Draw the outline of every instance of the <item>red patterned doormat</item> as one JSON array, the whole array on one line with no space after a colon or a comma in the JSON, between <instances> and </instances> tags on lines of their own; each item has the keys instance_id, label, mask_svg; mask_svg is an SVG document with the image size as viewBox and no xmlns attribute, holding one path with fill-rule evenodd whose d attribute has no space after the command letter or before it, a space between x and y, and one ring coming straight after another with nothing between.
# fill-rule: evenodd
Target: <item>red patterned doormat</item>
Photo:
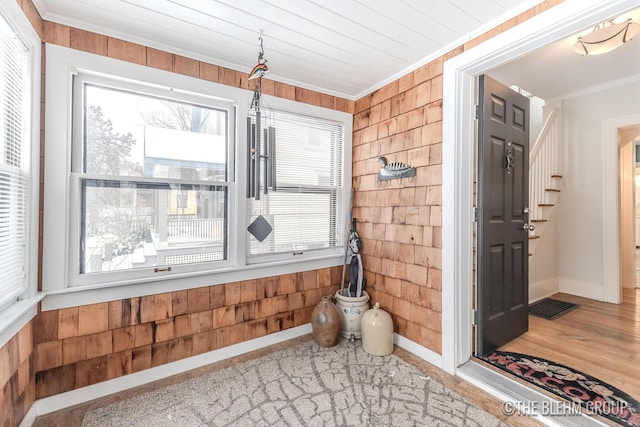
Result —
<instances>
[{"instance_id":1,"label":"red patterned doormat","mask_svg":"<svg viewBox=\"0 0 640 427\"><path fill-rule=\"evenodd\" d=\"M481 359L519 378L542 388L570 402L580 405L584 412L603 416L621 425L628 426L640 426L640 403L628 394L598 379L566 366L537 357L516 353L500 351L494 351Z\"/></svg>"}]
</instances>

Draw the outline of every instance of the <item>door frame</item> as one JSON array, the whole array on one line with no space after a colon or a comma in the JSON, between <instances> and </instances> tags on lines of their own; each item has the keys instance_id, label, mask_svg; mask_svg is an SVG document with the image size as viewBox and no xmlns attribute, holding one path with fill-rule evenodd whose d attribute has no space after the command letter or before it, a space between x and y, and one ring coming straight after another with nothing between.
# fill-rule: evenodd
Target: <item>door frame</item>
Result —
<instances>
[{"instance_id":1,"label":"door frame","mask_svg":"<svg viewBox=\"0 0 640 427\"><path fill-rule=\"evenodd\" d=\"M442 368L451 373L456 373L456 368L469 360L472 353L472 303L473 265L472 261L473 243L473 178L475 171L474 147L475 137L474 109L476 86L475 77L549 43L567 37L616 15L638 7L637 0L566 0L556 6L444 62L443 93L442 234ZM619 274L619 259L615 256L615 270L605 267L605 272ZM618 221L613 226L614 235L617 239Z\"/></svg>"},{"instance_id":2,"label":"door frame","mask_svg":"<svg viewBox=\"0 0 640 427\"><path fill-rule=\"evenodd\" d=\"M617 280L621 277L622 261L620 254L621 229L620 220L620 160L619 129L637 125L640 121L640 114L632 114L627 116L605 120L603 124L603 135L604 147L603 154L604 178L603 191L604 195L603 202L603 213L604 225L603 234L605 265L605 301L609 302L618 303L622 301L622 294L621 287L607 286L607 280ZM611 202L617 205L611 206ZM634 217L634 229L635 227L635 215Z\"/></svg>"}]
</instances>

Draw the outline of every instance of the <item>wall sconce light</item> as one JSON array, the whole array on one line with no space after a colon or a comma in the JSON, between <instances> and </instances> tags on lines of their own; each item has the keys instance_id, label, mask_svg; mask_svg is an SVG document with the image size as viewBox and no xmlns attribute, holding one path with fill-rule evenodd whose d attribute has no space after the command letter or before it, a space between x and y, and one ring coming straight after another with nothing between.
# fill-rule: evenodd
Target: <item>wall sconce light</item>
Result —
<instances>
[{"instance_id":1,"label":"wall sconce light","mask_svg":"<svg viewBox=\"0 0 640 427\"><path fill-rule=\"evenodd\" d=\"M573 47L573 51L581 55L596 55L605 53L613 50L621 46L632 39L640 30L640 24L634 23L632 19L628 19L620 23L615 23L611 19L595 26L591 33L584 36L579 37Z\"/></svg>"}]
</instances>

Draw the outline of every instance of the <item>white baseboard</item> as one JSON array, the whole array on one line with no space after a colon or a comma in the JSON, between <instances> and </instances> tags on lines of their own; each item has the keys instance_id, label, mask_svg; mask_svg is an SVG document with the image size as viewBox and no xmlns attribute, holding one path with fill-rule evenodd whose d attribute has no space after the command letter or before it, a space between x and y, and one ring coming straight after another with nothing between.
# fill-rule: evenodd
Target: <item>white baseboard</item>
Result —
<instances>
[{"instance_id":1,"label":"white baseboard","mask_svg":"<svg viewBox=\"0 0 640 427\"><path fill-rule=\"evenodd\" d=\"M423 360L443 370L442 356L439 354L396 333L394 333L394 343L400 347L404 349L417 356Z\"/></svg>"},{"instance_id":2,"label":"white baseboard","mask_svg":"<svg viewBox=\"0 0 640 427\"><path fill-rule=\"evenodd\" d=\"M35 421L37 416L37 410L35 402L29 409L25 415L22 421L20 422L19 427L31 427Z\"/></svg>"},{"instance_id":3,"label":"white baseboard","mask_svg":"<svg viewBox=\"0 0 640 427\"><path fill-rule=\"evenodd\" d=\"M216 362L230 358L304 335L312 333L311 324L304 325L240 343L199 355L166 364L89 386L66 392L35 401L28 414L32 413L31 420L28 424L26 419L21 423L21 427L27 427L32 425L36 415L43 415L92 400L165 378Z\"/></svg>"},{"instance_id":4,"label":"white baseboard","mask_svg":"<svg viewBox=\"0 0 640 427\"><path fill-rule=\"evenodd\" d=\"M559 288L560 292L582 297L601 301L605 301L604 289L604 285L601 283L590 282L559 277Z\"/></svg>"},{"instance_id":5,"label":"white baseboard","mask_svg":"<svg viewBox=\"0 0 640 427\"><path fill-rule=\"evenodd\" d=\"M89 386L37 400L33 404L22 421L19 427L30 427L34 422L37 416L47 414L145 384L162 379L200 367L301 336L312 332L310 323L301 326L244 342L142 371ZM429 349L402 336L394 333L394 343L438 368L442 368L442 356Z\"/></svg>"},{"instance_id":6,"label":"white baseboard","mask_svg":"<svg viewBox=\"0 0 640 427\"><path fill-rule=\"evenodd\" d=\"M529 284L529 304L530 304L548 297L555 294L559 292L559 280L556 278L551 279Z\"/></svg>"}]
</instances>

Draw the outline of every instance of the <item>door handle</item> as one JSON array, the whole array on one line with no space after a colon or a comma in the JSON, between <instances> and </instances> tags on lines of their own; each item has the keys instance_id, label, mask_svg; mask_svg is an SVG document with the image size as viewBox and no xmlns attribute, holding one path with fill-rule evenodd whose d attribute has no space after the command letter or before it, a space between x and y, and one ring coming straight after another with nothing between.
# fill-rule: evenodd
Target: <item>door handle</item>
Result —
<instances>
[{"instance_id":1,"label":"door handle","mask_svg":"<svg viewBox=\"0 0 640 427\"><path fill-rule=\"evenodd\" d=\"M507 148L505 152L505 167L507 174L511 174L514 168L514 158L513 151L510 146L511 146L511 143L509 143Z\"/></svg>"},{"instance_id":2,"label":"door handle","mask_svg":"<svg viewBox=\"0 0 640 427\"><path fill-rule=\"evenodd\" d=\"M535 226L536 225L532 224L525 223L523 226L523 230L529 232L531 232L535 230Z\"/></svg>"}]
</instances>

